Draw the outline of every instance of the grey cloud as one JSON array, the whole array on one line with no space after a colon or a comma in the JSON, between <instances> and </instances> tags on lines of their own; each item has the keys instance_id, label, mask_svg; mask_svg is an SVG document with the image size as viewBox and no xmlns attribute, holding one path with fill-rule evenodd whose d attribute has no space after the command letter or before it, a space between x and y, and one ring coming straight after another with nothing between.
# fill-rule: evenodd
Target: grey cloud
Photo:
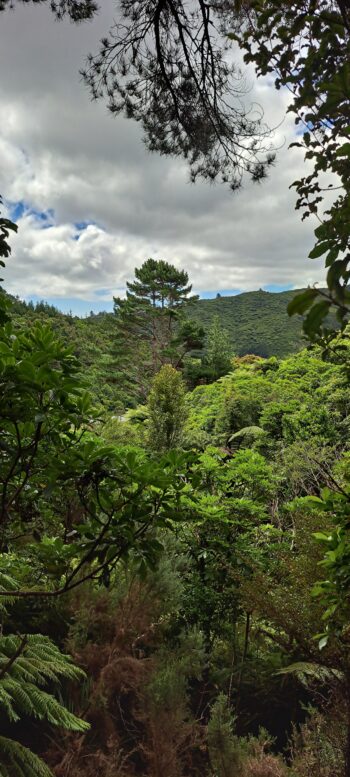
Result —
<instances>
[{"instance_id":1,"label":"grey cloud","mask_svg":"<svg viewBox=\"0 0 350 777\"><path fill-rule=\"evenodd\" d=\"M96 50L99 38L107 29L113 14L113 1L107 0L95 22L77 27L68 23L55 24L48 9L24 7L0 16L0 69L6 76L0 89L0 191L11 200L24 200L37 210L54 209L56 225L43 230L33 217L27 216L20 220L20 232L14 243L16 250L7 272L7 287L20 295L75 296L91 300L101 287L112 292L123 288L137 266L150 255L161 256L187 269L198 291L230 288L253 289L270 283L300 285L323 279L322 264L305 260L312 243L313 224L301 220L294 209L294 193L287 187L305 168L301 153L286 149L293 134L293 124L290 116L282 122L288 97L283 91L275 92L269 80L255 83L248 99L262 103L270 125L279 125L274 138L280 149L277 163L267 182L257 186L246 181L243 190L233 195L225 186L189 185L186 167L181 160L167 159L149 154L142 143L140 129L135 123L110 116L102 103L92 103L78 74L88 50ZM76 237L74 222L88 221L96 223Z\"/></svg>"}]
</instances>

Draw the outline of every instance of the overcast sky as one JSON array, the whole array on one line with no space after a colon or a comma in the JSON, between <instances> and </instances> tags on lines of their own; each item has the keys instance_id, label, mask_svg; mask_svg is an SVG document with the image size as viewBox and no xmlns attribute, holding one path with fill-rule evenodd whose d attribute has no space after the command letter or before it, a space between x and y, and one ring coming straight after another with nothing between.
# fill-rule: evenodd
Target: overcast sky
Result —
<instances>
[{"instance_id":1,"label":"overcast sky","mask_svg":"<svg viewBox=\"0 0 350 777\"><path fill-rule=\"evenodd\" d=\"M18 236L12 239L13 255L6 270L5 288L23 298L45 299L72 311L111 309L112 294L122 294L127 280L133 279L133 270L150 256L166 260L187 270L196 292L204 296L240 291L300 287L323 279L322 263L306 259L313 242L313 225L309 219L301 223L299 213L294 210L295 193L288 187L302 172L304 165L301 151L287 149L295 131L292 116L284 119L288 96L284 91L276 92L268 80L255 81L251 70L248 78L253 88L247 100L256 100L264 107L266 122L279 127L274 138L282 147L268 181L258 185L247 182L242 190L234 194L223 185L189 184L187 167L178 161L149 154L142 143L140 127L133 122L109 115L103 102L93 103L78 73L89 51L97 51L99 38L109 30L116 2L103 0L101 13L93 22L77 26L67 22L57 23L47 7L21 7L0 14L0 190L19 226Z\"/></svg>"}]
</instances>

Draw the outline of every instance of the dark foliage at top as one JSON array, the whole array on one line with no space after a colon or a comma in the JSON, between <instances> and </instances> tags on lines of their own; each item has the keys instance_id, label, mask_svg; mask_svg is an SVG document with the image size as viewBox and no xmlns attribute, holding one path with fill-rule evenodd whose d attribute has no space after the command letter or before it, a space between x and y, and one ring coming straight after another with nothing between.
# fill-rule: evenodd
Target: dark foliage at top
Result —
<instances>
[{"instance_id":1,"label":"dark foliage at top","mask_svg":"<svg viewBox=\"0 0 350 777\"><path fill-rule=\"evenodd\" d=\"M347 0L304 0L296 2L281 2L273 0L264 3L254 0L242 5L242 11L232 37L236 39L245 51L245 61L255 63L258 75L274 74L276 88L287 87L292 95L289 111L295 114L295 123L303 130L294 144L303 148L311 170L292 184L296 188L297 198L296 208L302 210L304 218L316 214L319 222L315 230L316 244L309 255L311 259L325 255L327 273L327 290L310 289L294 302L288 312L307 313L304 326L307 336L315 342L322 342L327 347L334 334L326 318L332 305L336 307L338 321L344 329L349 319L350 299L349 283L350 239L349 217L350 199L350 100L350 8ZM333 195L325 200L325 192Z\"/></svg>"},{"instance_id":2,"label":"dark foliage at top","mask_svg":"<svg viewBox=\"0 0 350 777\"><path fill-rule=\"evenodd\" d=\"M248 86L227 52L230 41L222 30L229 23L230 11L226 2L208 3L198 0L191 4L178 0L121 0L118 20L101 43L100 53L96 56L90 55L87 67L83 74L94 98L106 97L111 113L121 113L142 123L147 148L162 154L183 156L189 162L192 182L199 176L211 180L218 179L229 183L233 190L239 187L244 173L248 173L254 181L263 178L274 157L269 148L267 127L262 123L262 110L256 105L246 108L243 101Z\"/></svg>"},{"instance_id":3,"label":"dark foliage at top","mask_svg":"<svg viewBox=\"0 0 350 777\"><path fill-rule=\"evenodd\" d=\"M71 19L72 22L79 22L92 19L98 10L99 6L94 0L50 0L50 7L56 18L60 20L67 16ZM28 4L28 1L34 5L40 5L48 1L46 0L0 0L0 12L8 8L13 9L16 4Z\"/></svg>"}]
</instances>

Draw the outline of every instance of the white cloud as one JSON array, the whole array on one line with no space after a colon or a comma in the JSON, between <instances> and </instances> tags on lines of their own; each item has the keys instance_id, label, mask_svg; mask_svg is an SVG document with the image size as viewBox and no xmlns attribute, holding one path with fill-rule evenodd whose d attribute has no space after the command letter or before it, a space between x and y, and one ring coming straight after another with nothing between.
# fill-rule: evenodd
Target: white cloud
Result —
<instances>
[{"instance_id":1,"label":"white cloud","mask_svg":"<svg viewBox=\"0 0 350 777\"><path fill-rule=\"evenodd\" d=\"M322 262L312 263L306 258L312 244L313 226L309 221L302 223L294 208L295 193L288 186L303 171L304 163L299 150L288 151L287 147L294 131L292 119L289 115L277 129L278 161L267 182L255 186L248 181L241 192L233 194L223 186L189 185L186 167L181 161L162 158L148 153L142 143L138 126L132 122L110 117L102 103L92 103L78 74L88 50L96 50L99 37L106 31L112 18L113 2L105 2L101 13L93 23L81 26L55 23L47 8L20 7L13 13L1 13L0 67L7 75L0 88L0 192L11 201L23 201L35 211L54 210L54 222L46 227L29 212L19 219L19 235L13 240L14 252L6 274L6 285L9 290L22 296L96 298L97 291L103 288L105 298L123 287L134 271L148 256L161 257L187 269L196 290L255 289L268 284L291 284L299 287L323 278ZM275 92L271 83L267 80L255 84L249 99L255 99L264 106L267 122L278 126L284 117L288 96L284 91ZM89 226L77 234L75 222L88 222Z\"/></svg>"}]
</instances>

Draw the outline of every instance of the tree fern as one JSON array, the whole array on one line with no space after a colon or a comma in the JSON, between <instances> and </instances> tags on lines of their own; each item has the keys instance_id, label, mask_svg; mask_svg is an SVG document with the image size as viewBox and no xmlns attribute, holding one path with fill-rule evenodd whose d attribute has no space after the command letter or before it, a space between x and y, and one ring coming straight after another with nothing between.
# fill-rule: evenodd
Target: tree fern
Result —
<instances>
[{"instance_id":1,"label":"tree fern","mask_svg":"<svg viewBox=\"0 0 350 777\"><path fill-rule=\"evenodd\" d=\"M54 695L43 689L48 683L58 686L62 679L79 680L85 677L84 672L74 665L70 657L62 653L50 639L40 634L30 635L0 634L0 712L4 714L11 723L15 723L24 715L39 720L46 720L52 725L75 731L83 732L90 728L88 724L76 716L57 700ZM16 741L0 736L0 777L49 777L51 771L36 755ZM5 590L14 590L15 586L13 579L0 574L0 586Z\"/></svg>"},{"instance_id":2,"label":"tree fern","mask_svg":"<svg viewBox=\"0 0 350 777\"><path fill-rule=\"evenodd\" d=\"M34 754L27 748L17 742L7 738L0 736L0 777L52 777L52 773L39 757Z\"/></svg>"},{"instance_id":3,"label":"tree fern","mask_svg":"<svg viewBox=\"0 0 350 777\"><path fill-rule=\"evenodd\" d=\"M40 635L27 635L24 650L18 656L11 668L11 676L18 680L33 682L37 685L45 685L49 680L57 682L63 677L72 680L78 680L84 677L84 672L74 665L69 657L61 653L55 644L49 638ZM0 677L3 666L18 649L21 641L19 637L12 635L1 638L0 647Z\"/></svg>"},{"instance_id":4,"label":"tree fern","mask_svg":"<svg viewBox=\"0 0 350 777\"><path fill-rule=\"evenodd\" d=\"M241 446L246 447L251 447L254 442L262 435L264 434L264 430L257 426L248 426L241 429L233 434L229 437L228 442L231 448L237 448Z\"/></svg>"},{"instance_id":5,"label":"tree fern","mask_svg":"<svg viewBox=\"0 0 350 777\"><path fill-rule=\"evenodd\" d=\"M83 731L87 729L88 725L71 713L50 694L30 683L20 683L10 679L2 681L2 688L8 695L11 701L11 705L15 715L19 718L19 713L34 717L40 720L47 719L51 724L63 727L70 730Z\"/></svg>"},{"instance_id":6,"label":"tree fern","mask_svg":"<svg viewBox=\"0 0 350 777\"><path fill-rule=\"evenodd\" d=\"M342 680L343 674L340 670L322 665L315 662L300 661L292 664L279 670L278 674L284 675L289 674L295 674L301 682L307 686L313 681L315 681L326 683Z\"/></svg>"},{"instance_id":7,"label":"tree fern","mask_svg":"<svg viewBox=\"0 0 350 777\"><path fill-rule=\"evenodd\" d=\"M6 615L6 605L13 603L13 597L11 597L11 591L14 591L19 588L17 582L13 578L6 574L2 571L0 571L0 590L3 594L5 592L9 594L6 596L2 596L0 600L0 616Z\"/></svg>"}]
</instances>

